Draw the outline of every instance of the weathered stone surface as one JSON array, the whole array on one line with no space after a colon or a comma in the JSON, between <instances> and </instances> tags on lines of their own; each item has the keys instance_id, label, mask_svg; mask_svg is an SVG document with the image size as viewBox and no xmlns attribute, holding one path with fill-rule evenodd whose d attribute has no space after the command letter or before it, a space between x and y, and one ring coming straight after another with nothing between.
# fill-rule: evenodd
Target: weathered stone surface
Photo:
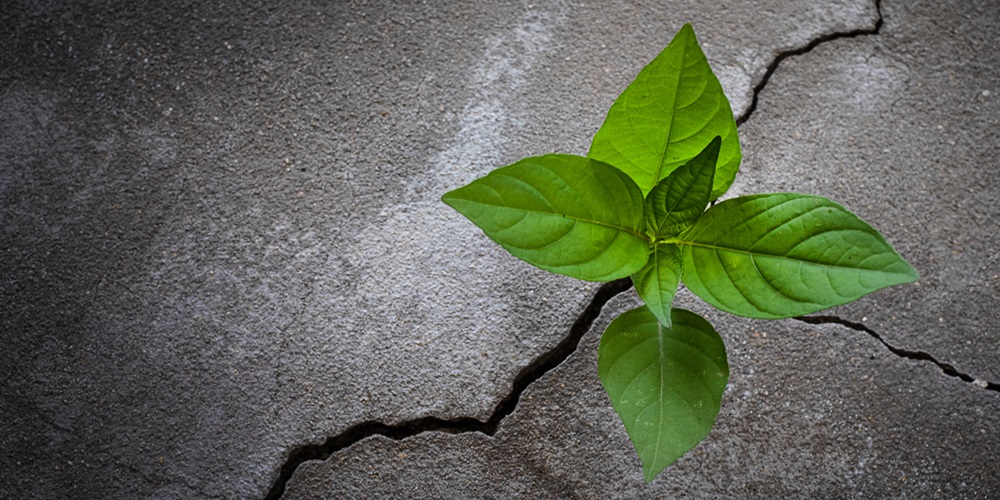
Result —
<instances>
[{"instance_id":1,"label":"weathered stone surface","mask_svg":"<svg viewBox=\"0 0 1000 500\"><path fill-rule=\"evenodd\" d=\"M434 2L431 6L388 2L161 6L10 3L0 12L0 497L263 497L291 448L320 441L364 420L390 423L431 415L485 419L508 391L514 374L561 339L591 297L596 286L541 273L505 253L436 200L443 191L530 153L584 152L603 112L643 64L656 54L684 21L693 24L739 115L749 107L751 91L778 53L832 33L874 28L876 13L871 2L751 2L709 8L685 2L491 3L490 7ZM360 443L324 464L307 464L296 478L295 492L374 491L372 482L339 482L349 471L324 476L337 463L362 465L395 446L433 448L372 466L402 469L396 495L452 483L523 472L523 481L479 490L542 496L568 491L552 478L579 476L615 487L579 487L580 492L641 491L636 460L591 372L573 378L578 400L544 396L539 386L495 439L478 435L424 435L401 443L376 439ZM826 193L865 215L933 280L845 310L854 319L870 315L873 328L891 331L878 316L912 300L914 312L933 285L946 287L937 308L964 304L969 289L980 294L985 288L967 274L928 273L939 262L951 263L942 242L927 251L915 226L896 225L913 184L867 212L844 196L858 187ZM838 60L839 49L786 60L807 76L774 75L768 89L787 79L805 78L828 59L836 74L889 35L914 60L874 74L872 92L893 91L897 66L941 70L972 46L947 38L935 43L888 28L917 22L887 5L884 35L839 43L849 52ZM759 140L788 118L768 118L763 110L840 106L836 96L813 103L795 96L793 87L764 97L743 131L748 157L770 162L775 174L748 160L742 177L769 188L809 190L810 176L763 156L776 148ZM956 236L969 254L954 269L997 264L991 206L958 205L937 231ZM948 361L988 368L989 328L996 329L989 296L948 318L984 329ZM577 454L599 472L547 470L575 463L523 459L527 445ZM833 442L813 453L861 445L820 425L787 433L790 438ZM960 92L971 92L964 77L993 82L994 64L956 64L954 72ZM717 454L702 460L733 463L737 450L767 448L765 438L736 433L747 447L719 444ZM590 427L567 439L541 411L567 412ZM823 395L838 406L866 407L845 395L864 392L849 378ZM958 171L926 170L949 178L945 191L926 192L966 204ZM991 44L988 14L975 19L970 43ZM831 120L825 128L881 124L839 118L832 110L815 120ZM937 113L947 104L995 106L993 98L976 89L981 101L941 101ZM925 443L948 439L952 421L942 421ZM731 335L750 332L744 320L716 324ZM897 451L898 468L916 466L917 451ZM756 388L779 384L786 372L750 380ZM937 92L951 83L940 72L926 76ZM858 161L838 175L869 178ZM975 194L986 199L997 189L987 178ZM947 143L929 142L919 150L927 156ZM870 145L855 150L864 159L881 151ZM810 332L813 327L785 323L781 328ZM967 383L952 403L969 404L963 397ZM979 226L970 237L956 228ZM791 368L816 360L784 361ZM807 472L809 461L788 465Z\"/></svg>"},{"instance_id":2,"label":"weathered stone surface","mask_svg":"<svg viewBox=\"0 0 1000 500\"><path fill-rule=\"evenodd\" d=\"M976 378L998 382L1000 376L1000 178L995 173L1000 152L1000 51L997 42L1000 31L1000 6L995 2L885 2L883 6L885 22L880 34L821 45L808 54L785 60L760 98L759 109L740 131L748 153L733 193L794 190L831 197L871 222L923 275L917 283L880 292L830 312L869 326L898 348L926 352Z\"/></svg>"},{"instance_id":3,"label":"weathered stone surface","mask_svg":"<svg viewBox=\"0 0 1000 500\"><path fill-rule=\"evenodd\" d=\"M954 497L987 498L1000 494L1000 479L994 473L990 458L1000 451L1000 396L941 373L934 365L897 358L869 336L840 326L811 326L792 320L770 322L735 318L704 309L704 304L685 293L678 304L704 314L722 334L728 345L731 375L717 423L707 439L647 485L643 482L641 465L597 378L596 353L599 335L614 316L640 303L631 291L614 299L572 357L524 392L521 403L493 439L477 433L454 435L427 433L398 442L379 437L363 441L323 462L305 462L289 484L286 498L406 497L411 498L507 498L520 496L565 498L848 497Z\"/></svg>"},{"instance_id":4,"label":"weathered stone surface","mask_svg":"<svg viewBox=\"0 0 1000 500\"><path fill-rule=\"evenodd\" d=\"M362 495L406 488L416 497L514 496L527 492L587 498L631 497L856 497L992 497L1000 494L1000 483L990 465L1000 446L996 433L1000 404L998 394L945 375L933 363L901 359L867 334L834 325L752 321L707 314L727 340L733 372L717 427L706 441L649 485L643 485L638 461L596 380L596 333L589 334L573 358L527 391L518 410L495 436L427 434L401 442L372 438L325 461L305 464L289 486L290 495ZM997 382L997 279L997 189L989 170L997 155L996 63L997 14L992 3L952 5L890 2L883 6L886 21L879 35L832 41L804 55L786 59L772 77L752 118L741 128L747 159L732 195L790 189L829 196L851 208L878 227L925 275L919 284L887 290L831 312L866 325L900 348L927 352L980 379Z\"/></svg>"}]
</instances>

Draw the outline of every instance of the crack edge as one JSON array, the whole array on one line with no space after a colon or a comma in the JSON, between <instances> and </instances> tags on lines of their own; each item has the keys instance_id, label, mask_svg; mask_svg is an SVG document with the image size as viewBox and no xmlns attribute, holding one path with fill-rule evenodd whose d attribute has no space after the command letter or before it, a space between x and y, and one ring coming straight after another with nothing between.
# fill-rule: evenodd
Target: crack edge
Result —
<instances>
[{"instance_id":1,"label":"crack edge","mask_svg":"<svg viewBox=\"0 0 1000 500\"><path fill-rule=\"evenodd\" d=\"M583 336L592 329L594 323L609 300L632 288L631 278L623 278L601 285L589 303L570 328L569 333L555 346L538 356L515 375L510 392L496 405L490 417L485 421L470 417L446 419L434 416L420 417L389 425L379 421L365 421L352 426L318 444L313 443L296 446L290 450L279 470L279 474L272 484L264 498L268 500L277 500L283 496L288 482L302 463L316 460L325 461L336 453L370 437L378 435L398 441L427 432L454 434L477 432L490 436L495 435L504 419L515 411L522 395L529 386L563 363L575 352Z\"/></svg>"},{"instance_id":2,"label":"crack edge","mask_svg":"<svg viewBox=\"0 0 1000 500\"><path fill-rule=\"evenodd\" d=\"M758 107L759 96L783 61L790 57L802 55L810 52L820 45L839 39L847 39L880 34L884 21L881 4L881 0L875 0L874 4L876 17L874 26L869 28L861 28L849 31L828 33L816 37L803 46L778 52L766 69L763 75L752 88L752 98L750 104L742 114L735 118L737 126L741 126L748 121Z\"/></svg>"},{"instance_id":3,"label":"crack edge","mask_svg":"<svg viewBox=\"0 0 1000 500\"><path fill-rule=\"evenodd\" d=\"M892 345L888 342L877 332L862 323L852 321L831 315L816 315L812 316L802 316L791 318L797 321L814 325L839 325L855 331L865 333L876 340L892 353L898 357L914 361L928 362L936 366L944 374L961 380L988 391L1000 392L1000 383L992 382L977 378L956 369L954 365L939 360L929 353L924 351L916 351L899 348Z\"/></svg>"},{"instance_id":4,"label":"crack edge","mask_svg":"<svg viewBox=\"0 0 1000 500\"><path fill-rule=\"evenodd\" d=\"M603 284L572 326L568 335L553 348L545 352L519 371L512 384L512 390L495 407L489 419L484 421L470 417L447 419L431 416L407 420L391 425L376 421L367 421L356 424L333 436L328 437L323 443L298 445L290 450L265 498L267 500L277 500L283 496L288 482L302 463L315 460L325 461L334 454L370 437L379 435L395 440L401 440L427 432L439 432L451 434L479 432L489 436L495 435L502 421L515 410L522 394L530 385L558 366L574 353L582 337L589 331L605 305L614 297L632 288L631 279L624 278ZM824 43L839 39L879 34L883 21L880 0L875 0L876 18L874 27L825 34L811 40L804 46L779 52L767 67L763 76L752 88L752 101L740 116L735 118L737 126L743 125L757 109L759 96L781 63L787 58L807 53ZM896 349L888 344L876 333L861 325L864 331L872 335L892 351L909 352ZM828 317L800 317L795 319L808 323L814 318ZM942 367L940 363L927 353L921 353ZM989 383L996 390L1000 391L1000 385ZM853 328L846 321L840 320L845 327Z\"/></svg>"}]
</instances>

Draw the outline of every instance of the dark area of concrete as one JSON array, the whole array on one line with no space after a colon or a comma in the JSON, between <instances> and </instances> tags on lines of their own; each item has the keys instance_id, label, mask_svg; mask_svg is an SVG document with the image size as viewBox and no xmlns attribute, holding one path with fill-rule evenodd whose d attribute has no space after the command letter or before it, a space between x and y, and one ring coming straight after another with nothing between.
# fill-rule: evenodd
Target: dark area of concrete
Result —
<instances>
[{"instance_id":1,"label":"dark area of concrete","mask_svg":"<svg viewBox=\"0 0 1000 500\"><path fill-rule=\"evenodd\" d=\"M289 497L728 496L997 496L1000 487L989 466L998 451L998 392L979 388L999 381L997 187L997 50L1000 16L992 3L884 3L878 35L875 3L846 1L741 3L707 7L685 2L510 2L481 4L395 2L165 4L8 2L0 12L0 481L0 498L264 498L296 450L312 449L361 426L403 427L413 422L489 422L528 366L543 378L524 387L513 413L492 425L496 434L417 432L403 441L371 436L320 461L304 461L289 484ZM739 116L754 111L741 127L746 161L732 193L793 190L830 196L874 223L923 274L920 284L888 290L830 312L842 324L765 323L704 312L727 340L733 372L717 428L706 441L650 485L643 485L637 459L596 378L596 342L607 313L566 363L540 368L540 359L564 342L599 286L545 274L512 258L436 200L440 193L523 156L554 151L583 153L613 98L684 22L692 22ZM934 362L897 356L855 322L904 352L925 352L974 380L946 376ZM635 301L630 291L612 302L619 309ZM684 294L685 307L704 307Z\"/></svg>"}]
</instances>

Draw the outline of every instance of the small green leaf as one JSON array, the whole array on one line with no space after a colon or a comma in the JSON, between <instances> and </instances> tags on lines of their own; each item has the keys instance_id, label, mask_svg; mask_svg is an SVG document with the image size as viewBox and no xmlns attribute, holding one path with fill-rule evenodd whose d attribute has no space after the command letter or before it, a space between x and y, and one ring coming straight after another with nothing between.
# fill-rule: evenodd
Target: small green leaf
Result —
<instances>
[{"instance_id":1,"label":"small green leaf","mask_svg":"<svg viewBox=\"0 0 1000 500\"><path fill-rule=\"evenodd\" d=\"M465 186L444 194L441 200L468 218L494 240L515 256L542 269L589 281L609 281L630 275L640 269L648 259L649 242L644 233L644 209L641 191L627 175L605 163L574 155L548 155L524 159L511 165L497 169Z\"/></svg>"},{"instance_id":2,"label":"small green leaf","mask_svg":"<svg viewBox=\"0 0 1000 500\"><path fill-rule=\"evenodd\" d=\"M652 481L660 472L707 436L718 414L729 371L723 339L706 320L689 311L678 309L672 310L672 328L664 327L646 307L627 311L612 322L602 336L599 348L598 367L600 379L642 462L646 482Z\"/></svg>"},{"instance_id":3,"label":"small green leaf","mask_svg":"<svg viewBox=\"0 0 1000 500\"><path fill-rule=\"evenodd\" d=\"M671 327L671 304L679 284L682 272L682 260L680 250L675 244L656 244L653 248L649 260L644 267L631 277L638 294L661 323L667 327Z\"/></svg>"},{"instance_id":4,"label":"small green leaf","mask_svg":"<svg viewBox=\"0 0 1000 500\"><path fill-rule=\"evenodd\" d=\"M721 139L717 136L701 153L673 172L653 188L646 197L646 210L647 226L652 232L655 240L675 236L688 227L703 213L710 199Z\"/></svg>"},{"instance_id":5,"label":"small green leaf","mask_svg":"<svg viewBox=\"0 0 1000 500\"><path fill-rule=\"evenodd\" d=\"M645 195L661 180L702 151L714 136L721 136L722 142L711 197L715 199L722 195L733 182L741 161L741 154L736 124L727 98L699 46L691 25L686 24L663 51L643 69L612 105L605 121L594 137L588 156L616 166L634 179Z\"/></svg>"},{"instance_id":6,"label":"small green leaf","mask_svg":"<svg viewBox=\"0 0 1000 500\"><path fill-rule=\"evenodd\" d=\"M864 295L888 286L916 281L918 272L898 255L877 231L843 207L825 198L792 193L776 193L741 197L724 201L707 210L693 226L673 241L681 247L684 263L683 280L690 290L717 308L738 315L759 318L782 318L802 315L853 301Z\"/></svg>"}]
</instances>

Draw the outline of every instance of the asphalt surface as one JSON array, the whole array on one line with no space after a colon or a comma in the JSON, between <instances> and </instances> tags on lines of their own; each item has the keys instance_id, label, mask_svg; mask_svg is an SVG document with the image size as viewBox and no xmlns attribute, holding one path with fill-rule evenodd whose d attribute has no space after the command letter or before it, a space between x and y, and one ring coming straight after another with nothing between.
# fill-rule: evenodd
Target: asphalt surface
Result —
<instances>
[{"instance_id":1,"label":"asphalt surface","mask_svg":"<svg viewBox=\"0 0 1000 500\"><path fill-rule=\"evenodd\" d=\"M1000 85L1000 6L996 2L798 1L704 5L688 2L408 2L264 3L6 2L0 15L0 498L266 498L418 498L849 497L988 498L1000 496L1000 280ZM596 377L596 342L611 317L636 303L635 294L547 274L514 259L438 200L441 193L524 156L553 152L584 153L613 99L686 21L692 23L740 122L744 162L730 195L792 190L832 197L873 224L922 274L920 282L879 292L808 320L755 321L718 314L683 290L678 302L705 315L726 339L732 373L716 428L704 442L646 485L637 458Z\"/></svg>"}]
</instances>

